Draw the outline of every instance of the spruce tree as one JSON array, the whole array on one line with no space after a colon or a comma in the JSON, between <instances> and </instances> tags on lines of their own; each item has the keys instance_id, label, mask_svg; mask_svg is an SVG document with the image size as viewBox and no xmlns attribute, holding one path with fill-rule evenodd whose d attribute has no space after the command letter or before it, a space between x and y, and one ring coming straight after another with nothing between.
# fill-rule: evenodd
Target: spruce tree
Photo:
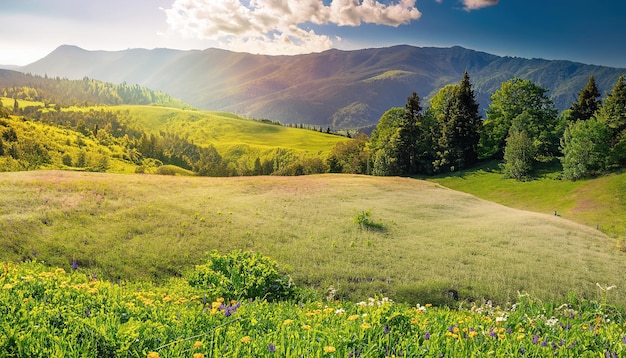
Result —
<instances>
[{"instance_id":1,"label":"spruce tree","mask_svg":"<svg viewBox=\"0 0 626 358\"><path fill-rule=\"evenodd\" d=\"M571 115L570 119L573 121L582 120L587 120L591 118L601 105L601 101L600 99L601 95L597 87L594 76L591 75L585 87L579 92L578 101L573 103L571 107Z\"/></svg>"},{"instance_id":2,"label":"spruce tree","mask_svg":"<svg viewBox=\"0 0 626 358\"><path fill-rule=\"evenodd\" d=\"M615 165L626 165L626 83L624 83L624 76L620 76L618 80L600 108L595 115L599 122L604 124L609 131L610 139L609 143L610 147L611 157L609 163Z\"/></svg>"},{"instance_id":3,"label":"spruce tree","mask_svg":"<svg viewBox=\"0 0 626 358\"><path fill-rule=\"evenodd\" d=\"M394 139L396 150L398 168L403 175L416 173L417 169L417 143L419 138L420 132L419 126L422 118L420 99L416 92L413 92L412 96L408 96L404 114L400 123L397 134Z\"/></svg>"}]
</instances>

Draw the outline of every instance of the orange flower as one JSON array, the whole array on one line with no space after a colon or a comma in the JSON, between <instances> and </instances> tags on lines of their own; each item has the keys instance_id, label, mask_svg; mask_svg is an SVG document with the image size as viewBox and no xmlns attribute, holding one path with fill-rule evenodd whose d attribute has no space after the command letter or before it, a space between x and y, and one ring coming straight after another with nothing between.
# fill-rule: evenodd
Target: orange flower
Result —
<instances>
[{"instance_id":1,"label":"orange flower","mask_svg":"<svg viewBox=\"0 0 626 358\"><path fill-rule=\"evenodd\" d=\"M241 339L241 343L247 344L248 343L251 341L251 337L250 336L246 336Z\"/></svg>"}]
</instances>

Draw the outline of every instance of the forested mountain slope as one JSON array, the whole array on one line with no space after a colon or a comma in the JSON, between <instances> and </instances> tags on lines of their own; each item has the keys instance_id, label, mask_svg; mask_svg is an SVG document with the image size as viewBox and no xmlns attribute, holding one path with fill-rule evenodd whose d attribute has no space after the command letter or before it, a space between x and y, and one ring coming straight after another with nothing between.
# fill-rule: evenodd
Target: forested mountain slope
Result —
<instances>
[{"instance_id":1,"label":"forested mountain slope","mask_svg":"<svg viewBox=\"0 0 626 358\"><path fill-rule=\"evenodd\" d=\"M20 69L29 73L80 79L85 76L115 83L137 84L162 91L202 109L229 111L255 118L267 118L285 123L302 123L340 128L351 128L375 124L384 111L394 106L403 106L407 97L414 91L427 100L444 85L458 82L466 69L475 83L478 100L485 109L491 95L503 82L514 76L530 80L548 89L559 109L568 108L590 76L594 75L601 91L605 93L625 70L570 62L502 57L459 47L445 48L424 48L405 46L349 51L331 50L320 53L292 56L273 56L238 53L217 49L186 51L163 49L132 49L121 51L87 51L74 46L61 46L46 57Z\"/></svg>"}]
</instances>

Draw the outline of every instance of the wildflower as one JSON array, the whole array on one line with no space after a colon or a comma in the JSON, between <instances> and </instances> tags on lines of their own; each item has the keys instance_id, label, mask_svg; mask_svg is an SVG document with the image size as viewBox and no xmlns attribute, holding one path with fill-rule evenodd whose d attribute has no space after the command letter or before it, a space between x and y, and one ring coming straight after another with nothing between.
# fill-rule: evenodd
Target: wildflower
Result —
<instances>
[{"instance_id":1,"label":"wildflower","mask_svg":"<svg viewBox=\"0 0 626 358\"><path fill-rule=\"evenodd\" d=\"M367 329L371 328L371 324L367 323L364 323L359 326L363 329Z\"/></svg>"},{"instance_id":2,"label":"wildflower","mask_svg":"<svg viewBox=\"0 0 626 358\"><path fill-rule=\"evenodd\" d=\"M249 336L244 336L240 341L245 344L249 343L251 341L251 337Z\"/></svg>"},{"instance_id":3,"label":"wildflower","mask_svg":"<svg viewBox=\"0 0 626 358\"><path fill-rule=\"evenodd\" d=\"M350 315L348 318L349 321L353 321L359 318L359 315Z\"/></svg>"},{"instance_id":4,"label":"wildflower","mask_svg":"<svg viewBox=\"0 0 626 358\"><path fill-rule=\"evenodd\" d=\"M428 332L425 332L424 336L424 340L429 340L431 335L430 336L430 332L426 331Z\"/></svg>"},{"instance_id":5,"label":"wildflower","mask_svg":"<svg viewBox=\"0 0 626 358\"><path fill-rule=\"evenodd\" d=\"M15 286L11 284L9 284L8 283L4 285L3 288L3 289L8 290L12 289Z\"/></svg>"},{"instance_id":6,"label":"wildflower","mask_svg":"<svg viewBox=\"0 0 626 358\"><path fill-rule=\"evenodd\" d=\"M537 335L533 335L532 343L534 344L538 344L540 341L539 337Z\"/></svg>"},{"instance_id":7,"label":"wildflower","mask_svg":"<svg viewBox=\"0 0 626 358\"><path fill-rule=\"evenodd\" d=\"M199 341L197 341L193 344L193 348L195 349L203 346L203 342Z\"/></svg>"},{"instance_id":8,"label":"wildflower","mask_svg":"<svg viewBox=\"0 0 626 358\"><path fill-rule=\"evenodd\" d=\"M195 353L194 355L193 353L193 358L205 358L204 354L200 353Z\"/></svg>"},{"instance_id":9,"label":"wildflower","mask_svg":"<svg viewBox=\"0 0 626 358\"><path fill-rule=\"evenodd\" d=\"M305 324L300 327L305 330L309 330L312 328L310 327L312 326Z\"/></svg>"},{"instance_id":10,"label":"wildflower","mask_svg":"<svg viewBox=\"0 0 626 358\"><path fill-rule=\"evenodd\" d=\"M336 352L336 348L333 346L326 346L323 349L325 354L326 353L332 353Z\"/></svg>"},{"instance_id":11,"label":"wildflower","mask_svg":"<svg viewBox=\"0 0 626 358\"><path fill-rule=\"evenodd\" d=\"M334 314L341 315L345 314L345 310L341 308L337 309Z\"/></svg>"},{"instance_id":12,"label":"wildflower","mask_svg":"<svg viewBox=\"0 0 626 358\"><path fill-rule=\"evenodd\" d=\"M89 309L86 309L85 312L86 317L89 318L91 313Z\"/></svg>"},{"instance_id":13,"label":"wildflower","mask_svg":"<svg viewBox=\"0 0 626 358\"><path fill-rule=\"evenodd\" d=\"M626 336L622 338L621 342L625 344L626 344Z\"/></svg>"},{"instance_id":14,"label":"wildflower","mask_svg":"<svg viewBox=\"0 0 626 358\"><path fill-rule=\"evenodd\" d=\"M291 319L288 319L284 320L282 325L285 326L287 326L291 324L292 322L293 324L293 320Z\"/></svg>"},{"instance_id":15,"label":"wildflower","mask_svg":"<svg viewBox=\"0 0 626 358\"><path fill-rule=\"evenodd\" d=\"M384 334L388 334L390 331L389 326L387 325L385 325L384 330Z\"/></svg>"},{"instance_id":16,"label":"wildflower","mask_svg":"<svg viewBox=\"0 0 626 358\"><path fill-rule=\"evenodd\" d=\"M271 353L275 353L276 351L276 345L272 344L269 344L268 347L269 352Z\"/></svg>"},{"instance_id":17,"label":"wildflower","mask_svg":"<svg viewBox=\"0 0 626 358\"><path fill-rule=\"evenodd\" d=\"M147 356L147 358L159 358L159 353L157 352L151 351L153 352L150 352Z\"/></svg>"},{"instance_id":18,"label":"wildflower","mask_svg":"<svg viewBox=\"0 0 626 358\"><path fill-rule=\"evenodd\" d=\"M474 331L470 331L468 335L468 338L472 338L476 336L477 334L478 336L478 332Z\"/></svg>"},{"instance_id":19,"label":"wildflower","mask_svg":"<svg viewBox=\"0 0 626 358\"><path fill-rule=\"evenodd\" d=\"M79 266L78 265L77 261L74 257L72 262L71 269L73 270L77 270Z\"/></svg>"}]
</instances>

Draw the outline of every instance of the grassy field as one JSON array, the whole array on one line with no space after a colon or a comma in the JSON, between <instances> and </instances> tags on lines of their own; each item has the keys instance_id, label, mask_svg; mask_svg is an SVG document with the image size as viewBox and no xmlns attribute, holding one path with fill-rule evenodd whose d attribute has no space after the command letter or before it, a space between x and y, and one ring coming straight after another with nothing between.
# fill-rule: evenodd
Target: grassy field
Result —
<instances>
[{"instance_id":1,"label":"grassy field","mask_svg":"<svg viewBox=\"0 0 626 358\"><path fill-rule=\"evenodd\" d=\"M497 164L491 163L477 170L472 170L429 180L455 190L466 192L481 198L515 208L553 215L555 211L559 216L594 228L598 228L611 237L618 239L618 245L626 236L626 172L605 175L599 178L575 181L558 180L552 172L533 181L521 182L510 179L503 179L497 168Z\"/></svg>"},{"instance_id":2,"label":"grassy field","mask_svg":"<svg viewBox=\"0 0 626 358\"><path fill-rule=\"evenodd\" d=\"M336 298L360 300L367 296L388 295L400 301L446 303L451 300L451 292L458 291L460 300L487 298L502 302L516 300L519 290L545 301L560 301L570 293L582 298L598 299L605 298L596 284L619 286L607 297L611 303L626 304L626 263L621 252L615 249L615 241L596 230L559 217L512 209L420 180L346 175L323 175L300 177L262 177L208 178L104 174L51 171L0 173L0 261L38 259L69 270L73 258L83 268L109 279L142 279L159 280L178 275L199 263L210 249L228 252L234 249L254 250L270 256L289 271L297 284L311 286L323 291L332 286L337 290ZM382 229L368 229L354 222L365 214Z\"/></svg>"},{"instance_id":3,"label":"grassy field","mask_svg":"<svg viewBox=\"0 0 626 358\"><path fill-rule=\"evenodd\" d=\"M226 157L231 157L244 152L252 153L260 156L274 148L279 147L293 149L306 156L316 156L327 154L336 143L346 140L346 138L313 131L268 124L256 121L244 119L231 113L221 112L180 110L171 108L152 106L120 106L112 109L119 112L128 111L131 123L147 131L176 133L185 136L199 144L213 144L220 153L224 153Z\"/></svg>"}]
</instances>

